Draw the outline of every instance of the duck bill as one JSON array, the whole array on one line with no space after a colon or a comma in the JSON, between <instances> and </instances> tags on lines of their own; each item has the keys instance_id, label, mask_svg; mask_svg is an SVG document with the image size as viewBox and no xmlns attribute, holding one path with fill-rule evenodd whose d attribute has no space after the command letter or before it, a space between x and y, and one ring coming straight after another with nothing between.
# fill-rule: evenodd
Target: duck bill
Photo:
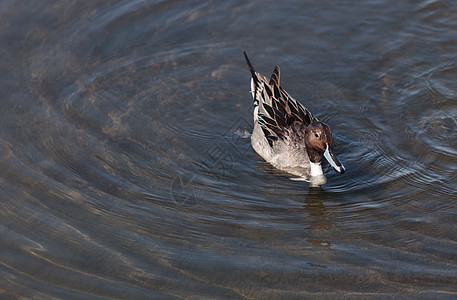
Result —
<instances>
[{"instance_id":1,"label":"duck bill","mask_svg":"<svg viewBox=\"0 0 457 300\"><path fill-rule=\"evenodd\" d=\"M336 171L341 174L345 173L345 169L343 165L341 164L336 156L333 151L333 148L331 147L327 144L326 151L325 149L324 156L326 159L335 170Z\"/></svg>"}]
</instances>

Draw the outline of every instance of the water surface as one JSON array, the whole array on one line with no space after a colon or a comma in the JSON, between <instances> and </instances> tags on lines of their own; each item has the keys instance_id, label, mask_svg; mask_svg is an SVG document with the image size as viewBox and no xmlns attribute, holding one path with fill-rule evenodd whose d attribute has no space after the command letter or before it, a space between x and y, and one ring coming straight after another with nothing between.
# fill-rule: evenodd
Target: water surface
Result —
<instances>
[{"instance_id":1,"label":"water surface","mask_svg":"<svg viewBox=\"0 0 457 300\"><path fill-rule=\"evenodd\" d=\"M408 298L455 298L457 294L457 130L457 8L446 1L372 1L357 2L349 1L292 1L285 3L254 1L34 1L18 6L13 0L0 3L0 98L3 106L0 115L0 251L0 294L7 299L190 298L253 299L333 298L337 296L376 298L398 296ZM290 180L288 175L277 171L253 152L248 136L252 128L252 109L249 88L250 76L241 51L246 50L257 70L268 75L277 64L281 67L283 87L332 128L336 153L348 171L341 176L325 165L328 183L320 189L310 189L307 183Z\"/></svg>"}]
</instances>

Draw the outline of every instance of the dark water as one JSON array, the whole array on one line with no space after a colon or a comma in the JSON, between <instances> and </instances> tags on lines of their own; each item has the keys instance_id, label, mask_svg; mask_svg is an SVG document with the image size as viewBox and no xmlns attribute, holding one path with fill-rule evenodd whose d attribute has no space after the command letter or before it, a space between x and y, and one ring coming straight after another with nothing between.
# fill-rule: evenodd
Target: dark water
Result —
<instances>
[{"instance_id":1,"label":"dark water","mask_svg":"<svg viewBox=\"0 0 457 300\"><path fill-rule=\"evenodd\" d=\"M2 106L0 117L0 297L7 299L187 298L272 299L356 297L457 298L457 7L452 1L372 1L217 1L29 1L19 6L15 0L0 2L0 94ZM327 168L328 183L320 189L310 189L305 182L291 181L287 175L277 172L254 153L246 136L252 128L249 88L250 75L241 52L246 49L257 70L268 75L276 64L281 66L283 87L332 127L336 152L348 171L342 176Z\"/></svg>"}]
</instances>

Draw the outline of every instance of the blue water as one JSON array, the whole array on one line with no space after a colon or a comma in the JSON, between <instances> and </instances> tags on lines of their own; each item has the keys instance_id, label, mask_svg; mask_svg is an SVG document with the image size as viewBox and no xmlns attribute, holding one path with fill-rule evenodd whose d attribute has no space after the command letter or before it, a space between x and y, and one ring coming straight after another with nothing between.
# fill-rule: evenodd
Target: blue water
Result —
<instances>
[{"instance_id":1,"label":"blue water","mask_svg":"<svg viewBox=\"0 0 457 300\"><path fill-rule=\"evenodd\" d=\"M457 42L457 8L448 1L343 1L123 1L32 1L19 6L11 0L0 3L0 98L3 106L0 115L0 297L7 299L138 299L143 298L286 299L354 297L371 298L455 298L457 294L457 184ZM275 65L280 65L282 86L332 129L335 152L348 171L340 176L325 163L324 167L328 183L317 190L274 169L251 149L249 135L252 130L252 107L248 71L242 52L247 51L257 71L269 75Z\"/></svg>"}]
</instances>

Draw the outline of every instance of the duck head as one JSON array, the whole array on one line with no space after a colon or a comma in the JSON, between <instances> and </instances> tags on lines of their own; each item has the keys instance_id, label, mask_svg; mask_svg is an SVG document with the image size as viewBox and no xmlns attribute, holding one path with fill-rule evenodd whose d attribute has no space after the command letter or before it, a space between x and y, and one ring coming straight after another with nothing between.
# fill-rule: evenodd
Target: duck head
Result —
<instances>
[{"instance_id":1,"label":"duck head","mask_svg":"<svg viewBox=\"0 0 457 300\"><path fill-rule=\"evenodd\" d=\"M338 173L343 174L345 170L344 166L340 162L336 156L333 151L331 130L330 130L329 126L322 122L315 121L308 125L305 131L305 143L308 155L311 162L313 163L311 167L313 170L313 164L320 167L320 163L323 155L330 164Z\"/></svg>"}]
</instances>

